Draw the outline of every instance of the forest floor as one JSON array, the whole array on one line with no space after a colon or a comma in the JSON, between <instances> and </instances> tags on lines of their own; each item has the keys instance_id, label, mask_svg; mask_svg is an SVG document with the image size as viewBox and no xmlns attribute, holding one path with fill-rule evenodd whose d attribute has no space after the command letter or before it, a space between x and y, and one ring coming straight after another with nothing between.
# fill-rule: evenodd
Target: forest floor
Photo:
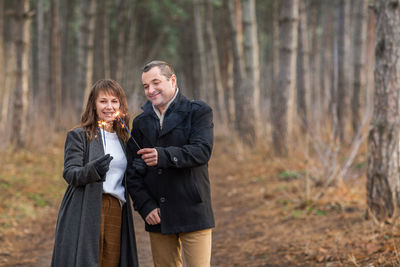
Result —
<instances>
[{"instance_id":1,"label":"forest floor","mask_svg":"<svg viewBox=\"0 0 400 267\"><path fill-rule=\"evenodd\" d=\"M366 204L365 195L365 154L357 157L357 165L353 167L353 175L337 185L325 188L312 186L310 193L313 196L319 192L323 192L319 198L313 201L304 201L305 189L305 162L301 156L293 156L287 159L276 159L261 149L250 152L238 152L234 143L222 138L216 138L214 152L210 165L210 172L216 227L213 232L213 243L212 266L400 266L400 227L386 224L380 225L365 219ZM0 266L49 266L51 257L57 213L66 185L61 177L63 150L63 141L59 141L50 147L36 151L14 153L10 150L2 152L0 168ZM135 212L135 217L140 266L152 266L151 254L147 235L140 217Z\"/></svg>"}]
</instances>

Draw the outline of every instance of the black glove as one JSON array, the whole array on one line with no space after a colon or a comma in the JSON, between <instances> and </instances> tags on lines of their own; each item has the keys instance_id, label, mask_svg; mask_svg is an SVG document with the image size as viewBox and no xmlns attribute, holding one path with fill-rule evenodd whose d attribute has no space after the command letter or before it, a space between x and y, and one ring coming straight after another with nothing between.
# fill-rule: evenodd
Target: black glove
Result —
<instances>
[{"instance_id":1,"label":"black glove","mask_svg":"<svg viewBox=\"0 0 400 267\"><path fill-rule=\"evenodd\" d=\"M110 163L113 158L110 154L107 154L102 157L96 160L93 164L99 175L102 179L104 182L104 178L109 168Z\"/></svg>"},{"instance_id":2,"label":"black glove","mask_svg":"<svg viewBox=\"0 0 400 267\"><path fill-rule=\"evenodd\" d=\"M142 158L134 158L132 165L135 169L140 175L144 175L146 172L147 165L146 164Z\"/></svg>"}]
</instances>

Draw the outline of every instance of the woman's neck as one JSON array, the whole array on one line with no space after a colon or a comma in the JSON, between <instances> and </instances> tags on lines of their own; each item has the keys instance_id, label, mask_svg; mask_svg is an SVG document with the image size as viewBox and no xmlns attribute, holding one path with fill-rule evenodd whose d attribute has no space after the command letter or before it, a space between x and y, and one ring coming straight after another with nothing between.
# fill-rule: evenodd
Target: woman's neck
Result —
<instances>
[{"instance_id":1,"label":"woman's neck","mask_svg":"<svg viewBox=\"0 0 400 267\"><path fill-rule=\"evenodd\" d=\"M114 131L113 127L113 123L108 123L104 124L104 130L108 132L113 133Z\"/></svg>"}]
</instances>

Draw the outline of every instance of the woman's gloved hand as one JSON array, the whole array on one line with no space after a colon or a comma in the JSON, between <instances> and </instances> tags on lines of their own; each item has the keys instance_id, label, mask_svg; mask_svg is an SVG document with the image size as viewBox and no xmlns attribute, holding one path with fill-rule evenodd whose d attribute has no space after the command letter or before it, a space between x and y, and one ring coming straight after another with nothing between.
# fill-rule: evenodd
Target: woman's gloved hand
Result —
<instances>
[{"instance_id":1,"label":"woman's gloved hand","mask_svg":"<svg viewBox=\"0 0 400 267\"><path fill-rule=\"evenodd\" d=\"M93 164L100 177L102 178L102 181L104 181L105 177L106 174L109 169L109 167L110 163L113 158L110 154L107 154L98 159L96 160L95 160Z\"/></svg>"}]
</instances>

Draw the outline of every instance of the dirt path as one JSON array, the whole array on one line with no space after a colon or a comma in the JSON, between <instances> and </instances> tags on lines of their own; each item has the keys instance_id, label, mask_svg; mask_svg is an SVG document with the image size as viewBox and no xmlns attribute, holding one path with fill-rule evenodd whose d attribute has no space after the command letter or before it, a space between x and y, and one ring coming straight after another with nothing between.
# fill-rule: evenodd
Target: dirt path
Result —
<instances>
[{"instance_id":1,"label":"dirt path","mask_svg":"<svg viewBox=\"0 0 400 267\"><path fill-rule=\"evenodd\" d=\"M251 267L286 266L400 266L400 260L397 252L400 247L400 232L399 228L382 225L378 227L371 221L365 221L365 178L357 179L339 187L332 187L325 190L322 198L313 202L304 202L303 195L304 181L300 178L280 179L277 174L287 169L301 170L302 166L295 162L283 162L255 153L239 156L237 153L217 143L210 167L214 211L216 220L216 227L213 232L213 248L212 267L241 266ZM0 266L46 267L50 263L57 212L54 208L48 210L43 218L39 221L28 223L16 232L0 240ZM135 212L135 226L140 266L144 267L153 266L148 236L145 232L142 219Z\"/></svg>"}]
</instances>

